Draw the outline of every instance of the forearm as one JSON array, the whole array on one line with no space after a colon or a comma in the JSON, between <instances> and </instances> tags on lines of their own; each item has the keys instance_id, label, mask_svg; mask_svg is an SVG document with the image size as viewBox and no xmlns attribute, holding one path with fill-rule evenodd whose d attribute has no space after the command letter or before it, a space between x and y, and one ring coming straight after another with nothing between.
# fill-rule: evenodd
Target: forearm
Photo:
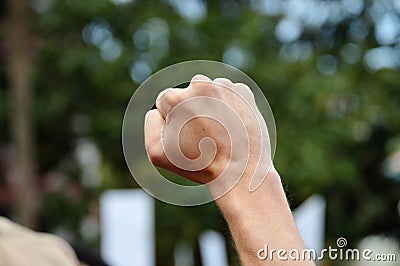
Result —
<instances>
[{"instance_id":1,"label":"forearm","mask_svg":"<svg viewBox=\"0 0 400 266\"><path fill-rule=\"evenodd\" d=\"M309 261L294 261L289 259L286 261L279 259L277 253L281 248L287 252L294 249L300 252L305 248L294 222L278 173L275 171L271 171L260 187L256 191L252 192L248 191L249 178L244 177L232 190L222 197L215 201L221 210L229 226L243 265L280 265L284 264L291 265L314 265ZM266 244L269 250L264 252L271 252L272 249L276 250L273 257L269 256L264 260L258 259L258 251L264 248ZM288 252L284 255L288 258Z\"/></svg>"}]
</instances>

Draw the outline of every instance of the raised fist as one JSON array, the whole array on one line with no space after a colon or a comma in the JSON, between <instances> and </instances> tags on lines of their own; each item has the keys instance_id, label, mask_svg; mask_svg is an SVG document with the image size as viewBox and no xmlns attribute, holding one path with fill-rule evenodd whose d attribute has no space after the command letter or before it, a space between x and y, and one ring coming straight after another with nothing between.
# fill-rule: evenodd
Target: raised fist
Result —
<instances>
[{"instance_id":1,"label":"raised fist","mask_svg":"<svg viewBox=\"0 0 400 266\"><path fill-rule=\"evenodd\" d=\"M201 75L196 75L192 79L188 87L184 89L173 88L162 91L156 101L157 109L148 111L145 122L145 143L150 160L157 166L167 169L193 181L208 185L212 192L220 192L230 188L242 178L250 191L255 190L265 177L272 166L270 142L267 128L264 120L256 105L253 94L245 84L239 83L232 83L229 79L220 78L213 80Z\"/></svg>"}]
</instances>

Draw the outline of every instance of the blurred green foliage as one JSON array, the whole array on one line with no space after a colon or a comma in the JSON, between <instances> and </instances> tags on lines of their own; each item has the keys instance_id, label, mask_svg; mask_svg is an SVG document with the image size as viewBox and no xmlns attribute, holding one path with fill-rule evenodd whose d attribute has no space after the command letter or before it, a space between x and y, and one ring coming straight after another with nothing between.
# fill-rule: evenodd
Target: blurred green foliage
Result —
<instances>
[{"instance_id":1,"label":"blurred green foliage","mask_svg":"<svg viewBox=\"0 0 400 266\"><path fill-rule=\"evenodd\" d=\"M390 174L384 171L391 154L400 149L400 82L398 65L375 70L367 55L370 49L382 46L394 48L400 54L399 43L383 44L373 34L376 25L370 11L377 1L365 1L360 12L313 27L305 26L300 35L290 40L279 40L278 25L287 14L285 10L272 16L258 10L263 1L228 0L222 1L193 1L200 5L191 16L179 9L179 1L144 0L112 2L108 0L37 0L32 2L33 11L32 24L36 51L34 63L34 119L38 166L41 180L52 174L63 176L61 189L54 192L46 192L41 213L42 229L52 231L62 229L77 238L82 238L81 221L90 212L95 212L99 193L105 189L137 187L125 164L121 146L121 129L124 110L132 94L146 76L170 64L193 59L207 59L235 63L260 85L268 99L276 119L278 141L275 162L286 186L288 198L293 208L315 192L327 198L327 243L332 243L340 236L345 236L352 245L368 234L388 234L400 240L400 220L398 210L400 195L400 173ZM229 238L227 228L215 205L211 203L200 207L182 208L156 202L157 265L172 265L173 244L183 241L196 245L199 232L207 227L220 230ZM82 174L75 152L77 144L81 139L94 141L101 153L101 183L94 187L85 187L81 181ZM2 62L0 69L0 145L10 144L9 119L9 105L5 67ZM364 21L366 36L360 39L349 34L352 24ZM357 49L346 55L343 47L350 42ZM236 263L231 246L232 264ZM75 187L69 195L66 187ZM90 241L95 245L99 239L95 238Z\"/></svg>"}]
</instances>

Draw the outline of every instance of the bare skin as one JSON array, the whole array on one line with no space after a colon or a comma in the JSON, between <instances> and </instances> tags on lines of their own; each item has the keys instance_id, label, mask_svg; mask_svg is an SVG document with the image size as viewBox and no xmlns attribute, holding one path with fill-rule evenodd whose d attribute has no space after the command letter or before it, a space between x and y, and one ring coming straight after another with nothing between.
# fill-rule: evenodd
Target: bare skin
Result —
<instances>
[{"instance_id":1,"label":"bare skin","mask_svg":"<svg viewBox=\"0 0 400 266\"><path fill-rule=\"evenodd\" d=\"M195 75L187 89L169 89L161 92L156 102L157 109L149 111L146 117L145 128L145 144L150 159L155 165L172 171L188 179L199 183L206 184L218 178L228 163L239 164L233 155L235 151L228 139L229 135L225 128L213 120L202 117L195 119L183 127L179 134L179 147L186 158L195 159L201 155L198 144L204 137L210 137L214 140L216 147L215 159L204 169L196 171L184 170L171 162L166 155L165 148L172 148L163 146L163 130L165 123L173 123L174 116L170 114L174 107L186 100L201 96L208 96L217 98L232 107L241 118L247 131L249 151L248 162L244 171L236 174L242 175L239 182L227 193L220 197L216 197L216 202L227 221L243 265L314 265L312 261L299 260L299 261L279 259L277 253L273 254L273 260L269 257L262 261L258 256L259 250L268 245L269 250L274 249L278 252L281 248L288 251L295 249L301 252L305 247L297 229L282 186L280 176L272 165L272 161L270 157L261 156L260 143L269 136L259 134L259 125L255 116L246 105L231 91L212 84L210 79L201 75ZM272 166L265 179L255 191L249 191L249 185L259 161ZM226 79L217 79L213 81L234 88L258 111L251 91L245 84L234 84ZM208 186L212 195L218 195L221 184ZM189 105L184 112L194 112ZM282 251L280 255L284 258L289 256Z\"/></svg>"}]
</instances>

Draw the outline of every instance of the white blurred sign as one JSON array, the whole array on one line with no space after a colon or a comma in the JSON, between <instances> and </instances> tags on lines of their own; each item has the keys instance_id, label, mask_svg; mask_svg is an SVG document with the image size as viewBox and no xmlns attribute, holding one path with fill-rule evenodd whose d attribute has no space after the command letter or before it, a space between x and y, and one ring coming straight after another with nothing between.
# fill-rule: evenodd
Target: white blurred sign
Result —
<instances>
[{"instance_id":1,"label":"white blurred sign","mask_svg":"<svg viewBox=\"0 0 400 266\"><path fill-rule=\"evenodd\" d=\"M210 230L208 230L201 234L199 240L201 256L203 266L227 266L228 264L227 259L227 255L225 241L224 237L220 233Z\"/></svg>"},{"instance_id":2,"label":"white blurred sign","mask_svg":"<svg viewBox=\"0 0 400 266\"><path fill-rule=\"evenodd\" d=\"M319 253L324 247L325 235L326 201L322 196L318 195L312 195L293 212L294 218L297 226L304 241L307 248L315 250Z\"/></svg>"},{"instance_id":3,"label":"white blurred sign","mask_svg":"<svg viewBox=\"0 0 400 266\"><path fill-rule=\"evenodd\" d=\"M104 259L113 266L151 266L155 265L155 251L154 228L154 200L143 191L139 189L132 190L110 190L103 193L100 200L101 216L101 233L102 237L101 252Z\"/></svg>"}]
</instances>

